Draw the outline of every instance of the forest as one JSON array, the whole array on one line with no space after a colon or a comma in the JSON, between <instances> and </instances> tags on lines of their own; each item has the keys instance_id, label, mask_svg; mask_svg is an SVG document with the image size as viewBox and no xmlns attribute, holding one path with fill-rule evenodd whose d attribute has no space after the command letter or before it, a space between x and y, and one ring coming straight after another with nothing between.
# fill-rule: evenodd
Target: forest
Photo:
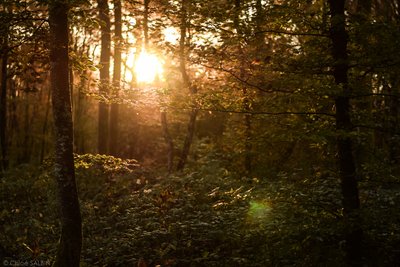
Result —
<instances>
[{"instance_id":1,"label":"forest","mask_svg":"<svg viewBox=\"0 0 400 267\"><path fill-rule=\"evenodd\" d=\"M0 265L5 266L54 266L58 267L121 266L144 267L191 266L240 267L323 266L392 267L400 264L400 2L395 0L52 0L0 0Z\"/></svg>"}]
</instances>

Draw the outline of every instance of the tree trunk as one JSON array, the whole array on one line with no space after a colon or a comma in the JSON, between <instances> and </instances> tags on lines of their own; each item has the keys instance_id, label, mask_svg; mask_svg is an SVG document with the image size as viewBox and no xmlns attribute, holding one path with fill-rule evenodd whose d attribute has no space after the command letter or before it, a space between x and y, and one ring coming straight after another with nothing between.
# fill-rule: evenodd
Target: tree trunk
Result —
<instances>
[{"instance_id":1,"label":"tree trunk","mask_svg":"<svg viewBox=\"0 0 400 267\"><path fill-rule=\"evenodd\" d=\"M11 148L15 147L17 142L16 138L14 138L14 136L18 136L20 126L17 114L18 114L17 109L17 89L15 85L15 81L11 80L9 81L8 81L10 97L9 114L8 113L9 121L9 126L8 137L9 143ZM15 159L17 158L16 156Z\"/></svg>"},{"instance_id":2,"label":"tree trunk","mask_svg":"<svg viewBox=\"0 0 400 267\"><path fill-rule=\"evenodd\" d=\"M389 152L389 159L391 163L395 166L399 165L400 159L400 137L398 133L399 117L399 99L398 101L399 94L398 89L399 83L394 76L391 80L391 86L389 89L388 94L393 95L386 101L384 101L388 103L388 135L387 140L388 138Z\"/></svg>"},{"instance_id":3,"label":"tree trunk","mask_svg":"<svg viewBox=\"0 0 400 267\"><path fill-rule=\"evenodd\" d=\"M46 107L44 121L42 128L42 139L41 144L40 159L40 163L42 163L44 159L45 155L47 139L46 141L46 135L48 128L49 115L51 106L50 103L51 93L49 90L46 105Z\"/></svg>"},{"instance_id":4,"label":"tree trunk","mask_svg":"<svg viewBox=\"0 0 400 267\"><path fill-rule=\"evenodd\" d=\"M7 70L8 60L7 41L5 40L3 47L4 47L1 60L1 84L0 107L0 135L1 157L1 163L0 170L6 170L8 167L8 153L7 130L7 84L8 68ZM7 39L9 37L4 37Z\"/></svg>"},{"instance_id":5,"label":"tree trunk","mask_svg":"<svg viewBox=\"0 0 400 267\"><path fill-rule=\"evenodd\" d=\"M149 7L150 0L144 0L144 8L143 25L144 43L144 47L146 51L148 49L149 41L148 25Z\"/></svg>"},{"instance_id":6,"label":"tree trunk","mask_svg":"<svg viewBox=\"0 0 400 267\"><path fill-rule=\"evenodd\" d=\"M358 0L356 8L357 14L361 14L361 15L366 17L367 18L369 17L371 12L372 2L371 0Z\"/></svg>"},{"instance_id":7,"label":"tree trunk","mask_svg":"<svg viewBox=\"0 0 400 267\"><path fill-rule=\"evenodd\" d=\"M90 84L91 84L89 71L86 69L79 75L85 77L89 77L88 79L84 78L80 78L79 86L77 86L78 90L76 94L76 99L74 107L74 131L75 153L82 154L86 153L85 142L87 139L87 134L85 128L87 121L85 117L87 111L87 98L84 90L90 90ZM86 40L85 38L81 47L81 51L79 52L87 57L90 57L89 53L90 51L90 45L86 45Z\"/></svg>"},{"instance_id":8,"label":"tree trunk","mask_svg":"<svg viewBox=\"0 0 400 267\"><path fill-rule=\"evenodd\" d=\"M164 138L167 144L167 151L168 169L168 173L171 173L173 169L174 149L174 145L173 140L169 132L168 128L167 119L167 115L165 111L161 111L161 123L163 131Z\"/></svg>"},{"instance_id":9,"label":"tree trunk","mask_svg":"<svg viewBox=\"0 0 400 267\"><path fill-rule=\"evenodd\" d=\"M252 152L253 148L251 140L252 138L252 115L247 113L243 116L245 117L244 124L245 129L244 133L245 141L245 156L244 165L246 173L250 173L252 170ZM243 107L246 112L250 112L250 103L248 95L247 90L248 89L244 88L243 89L244 100Z\"/></svg>"},{"instance_id":10,"label":"tree trunk","mask_svg":"<svg viewBox=\"0 0 400 267\"><path fill-rule=\"evenodd\" d=\"M115 30L115 39L114 58L113 81L113 96L118 97L119 95L120 84L121 76L121 48L123 39L122 38L122 19L121 0L115 0L114 3ZM110 135L109 150L110 154L114 156L118 156L118 137L119 131L118 127L119 111L119 104L114 102L111 104L110 119Z\"/></svg>"},{"instance_id":11,"label":"tree trunk","mask_svg":"<svg viewBox=\"0 0 400 267\"><path fill-rule=\"evenodd\" d=\"M22 148L19 152L19 155L18 164L25 163L29 163L31 159L31 145L30 147L31 140L30 142L31 137L31 133L30 129L32 124L30 122L30 115L31 113L29 101L24 102L24 116L23 135L21 147ZM25 97L29 99L29 96L25 92Z\"/></svg>"},{"instance_id":12,"label":"tree trunk","mask_svg":"<svg viewBox=\"0 0 400 267\"><path fill-rule=\"evenodd\" d=\"M79 154L83 154L82 140L85 138L83 129L82 116L84 114L83 109L83 105L84 93L83 95L82 90L86 85L86 79L81 79L78 86L77 87L78 89L76 93L76 98L74 104L74 144L75 152Z\"/></svg>"},{"instance_id":13,"label":"tree trunk","mask_svg":"<svg viewBox=\"0 0 400 267\"><path fill-rule=\"evenodd\" d=\"M243 85L242 89L243 99L242 107L245 112L244 117L244 168L246 173L250 173L252 170L252 149L253 149L251 141L252 115L248 113L251 109L251 105L247 87ZM241 0L235 0L235 12L234 25L237 33L237 37L240 39L243 33L240 27ZM256 4L257 11L256 24L258 33L257 36L258 40L257 41L258 45L262 44L264 41L262 40L263 36L261 32L262 9L262 5L259 0ZM239 77L243 80L245 80L245 68L244 70L245 58L246 56L241 45L239 43L238 52L240 59L241 64L240 67L240 72Z\"/></svg>"},{"instance_id":14,"label":"tree trunk","mask_svg":"<svg viewBox=\"0 0 400 267\"><path fill-rule=\"evenodd\" d=\"M101 66L100 71L100 87L99 93L101 98L106 98L107 100L109 93L109 84L110 76L109 72L110 62L110 48L111 42L110 31L111 25L110 27L109 9L107 0L98 0L99 15L101 26L101 49L100 62ZM99 104L98 131L98 153L103 154L108 154L109 132L109 104L103 99L101 99Z\"/></svg>"},{"instance_id":15,"label":"tree trunk","mask_svg":"<svg viewBox=\"0 0 400 267\"><path fill-rule=\"evenodd\" d=\"M197 94L197 89L191 82L187 71L186 64L186 44L187 38L186 34L187 30L187 6L190 2L186 0L181 0L181 15L180 36L179 55L180 65L180 69L183 81L184 88L188 88L190 96ZM186 136L177 167L177 171L183 170L186 164L187 160L193 140L198 109L195 107L196 103L193 103L193 107L191 111L189 121L188 123Z\"/></svg>"},{"instance_id":16,"label":"tree trunk","mask_svg":"<svg viewBox=\"0 0 400 267\"><path fill-rule=\"evenodd\" d=\"M1 72L1 76L0 110L0 152L1 156L0 161L0 171L8 169L9 165L9 146L8 148L10 138L9 134L10 134L8 122L9 115L7 98L8 96L8 81L8 62L10 49L9 44L9 40L10 22L6 20L2 26L4 30L3 34L1 37ZM12 7L11 3L5 3L5 1L2 5L4 11L9 14L12 14Z\"/></svg>"},{"instance_id":17,"label":"tree trunk","mask_svg":"<svg viewBox=\"0 0 400 267\"><path fill-rule=\"evenodd\" d=\"M180 157L177 167L177 171L183 170L186 164L192 142L194 136L196 119L197 117L198 111L195 107L191 112L187 130L187 134L184 143Z\"/></svg>"},{"instance_id":18,"label":"tree trunk","mask_svg":"<svg viewBox=\"0 0 400 267\"><path fill-rule=\"evenodd\" d=\"M54 0L50 2L49 11L50 38L50 56L51 68L50 72L55 135L55 167L54 172L57 183L59 200L61 228L61 235L59 247L54 266L69 267L79 266L82 241L81 217L75 179L73 151L73 131L71 101L71 95L69 85L68 32L68 2L61 0Z\"/></svg>"},{"instance_id":19,"label":"tree trunk","mask_svg":"<svg viewBox=\"0 0 400 267\"><path fill-rule=\"evenodd\" d=\"M345 4L345 0L329 0L331 15L331 27L332 55L335 62L333 72L335 82L342 91L335 100L336 112L337 144L338 156L343 202L344 216L347 224L346 245L346 253L347 261L350 266L362 266L361 255L362 231L360 225L360 220L358 212L360 207L359 194L355 164L352 148L353 144L350 134L352 127L350 116L350 105L349 101L350 89L348 83L348 69L347 32L345 26L345 13L344 8Z\"/></svg>"}]
</instances>

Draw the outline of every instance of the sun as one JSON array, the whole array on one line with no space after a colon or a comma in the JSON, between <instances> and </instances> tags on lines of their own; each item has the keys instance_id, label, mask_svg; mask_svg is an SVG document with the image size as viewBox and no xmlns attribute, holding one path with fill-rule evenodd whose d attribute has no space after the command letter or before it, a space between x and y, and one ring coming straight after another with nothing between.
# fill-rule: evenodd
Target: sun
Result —
<instances>
[{"instance_id":1,"label":"sun","mask_svg":"<svg viewBox=\"0 0 400 267\"><path fill-rule=\"evenodd\" d=\"M154 82L156 78L161 78L162 74L163 71L161 62L156 55L152 54L149 53L144 50L142 50L142 51L138 56L136 59L135 64L134 70L137 82L144 83L150 83Z\"/></svg>"}]
</instances>

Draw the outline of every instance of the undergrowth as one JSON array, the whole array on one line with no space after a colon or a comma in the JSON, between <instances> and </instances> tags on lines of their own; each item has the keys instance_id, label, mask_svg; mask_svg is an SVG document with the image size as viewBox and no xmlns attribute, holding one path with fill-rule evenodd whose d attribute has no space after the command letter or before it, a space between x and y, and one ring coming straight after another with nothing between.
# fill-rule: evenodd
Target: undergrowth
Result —
<instances>
[{"instance_id":1,"label":"undergrowth","mask_svg":"<svg viewBox=\"0 0 400 267\"><path fill-rule=\"evenodd\" d=\"M227 169L216 158L197 168L191 168L183 173L168 176L161 172L145 170L135 160L124 160L108 156L92 155L76 155L75 160L83 224L82 266L136 266L139 259L144 259L149 266L343 266L343 230L340 197L337 179L333 176L292 179L285 172L273 177L241 177ZM0 218L0 254L2 262L14 260L24 261L41 260L45 262L53 262L56 251L60 228L58 224L57 201L51 169L51 160L39 167L25 165L8 172L1 181ZM400 195L397 190L383 187L373 187L367 182L361 185L362 211L366 258L370 266L393 266L399 259L400 251L399 225L400 217L396 208L400 203Z\"/></svg>"}]
</instances>

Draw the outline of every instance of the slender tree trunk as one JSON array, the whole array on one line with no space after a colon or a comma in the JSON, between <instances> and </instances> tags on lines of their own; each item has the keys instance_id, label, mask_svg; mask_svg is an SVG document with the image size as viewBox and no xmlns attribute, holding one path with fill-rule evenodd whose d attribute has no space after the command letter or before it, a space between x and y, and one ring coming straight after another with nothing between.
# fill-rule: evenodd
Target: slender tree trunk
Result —
<instances>
[{"instance_id":1,"label":"slender tree trunk","mask_svg":"<svg viewBox=\"0 0 400 267\"><path fill-rule=\"evenodd\" d=\"M0 43L1 47L1 75L0 112L0 150L1 156L0 167L0 171L8 169L9 165L9 150L8 146L10 138L9 134L8 119L9 115L8 108L8 77L8 72L9 46L9 32L10 28L8 20L2 26L4 31L1 37ZM9 3L3 3L3 10L12 15L12 8Z\"/></svg>"},{"instance_id":2,"label":"slender tree trunk","mask_svg":"<svg viewBox=\"0 0 400 267\"><path fill-rule=\"evenodd\" d=\"M10 118L9 123L10 128L9 126L8 138L10 146L11 147L15 147L15 143L17 143L17 138L14 138L15 135L18 136L18 130L20 126L19 123L17 115L17 89L13 80L9 80L11 81L8 81L9 86L10 98L11 96L10 103L9 115L8 117Z\"/></svg>"},{"instance_id":3,"label":"slender tree trunk","mask_svg":"<svg viewBox=\"0 0 400 267\"><path fill-rule=\"evenodd\" d=\"M192 88L190 83L190 79L187 71L186 62L186 54L187 32L187 28L188 18L187 12L188 0L181 0L181 11L180 16L181 14L180 29L179 50L179 58L180 70L182 77L184 87L188 89L190 93L196 93L194 87Z\"/></svg>"},{"instance_id":4,"label":"slender tree trunk","mask_svg":"<svg viewBox=\"0 0 400 267\"><path fill-rule=\"evenodd\" d=\"M192 97L197 93L197 89L191 82L187 71L186 62L186 49L187 35L186 37L187 29L187 14L188 12L187 7L190 2L191 1L183 0L181 2L181 14L180 37L179 55L180 63L180 69L183 81L184 87L189 89L189 93ZM189 116L189 120L187 128L187 131L183 146L178 163L177 168L178 171L183 170L186 164L190 151L191 146L193 141L194 134L196 121L198 110L195 103L193 103L193 106Z\"/></svg>"},{"instance_id":5,"label":"slender tree trunk","mask_svg":"<svg viewBox=\"0 0 400 267\"><path fill-rule=\"evenodd\" d=\"M0 135L1 157L1 164L0 169L6 170L8 167L8 152L7 129L7 81L8 71L7 67L8 63L8 54L7 43L2 47L4 47L1 60L1 84L0 107Z\"/></svg>"},{"instance_id":6,"label":"slender tree trunk","mask_svg":"<svg viewBox=\"0 0 400 267\"><path fill-rule=\"evenodd\" d=\"M82 101L83 95L81 91L82 89L85 85L86 81L85 79L81 79L78 86L78 91L76 94L76 99L74 103L74 114L73 112L74 120L74 144L75 152L79 154L83 153L82 152L82 149L80 145L82 137L83 138L85 138L81 135L83 135L82 126Z\"/></svg>"},{"instance_id":7,"label":"slender tree trunk","mask_svg":"<svg viewBox=\"0 0 400 267\"><path fill-rule=\"evenodd\" d=\"M82 88L84 88L86 81L86 79L84 79L80 78L79 83L77 86L77 92L72 92L72 98L74 99L73 104L73 112L74 134L74 147L75 153L81 154L82 153L80 145L80 142L81 138L85 138L82 135L82 122L81 124L82 116ZM82 42L81 48L82 48L79 52L76 47L74 47L74 51L78 54L79 53L83 56L86 45L86 37L85 37ZM82 73L78 73L78 76L82 77L84 72Z\"/></svg>"},{"instance_id":8,"label":"slender tree trunk","mask_svg":"<svg viewBox=\"0 0 400 267\"><path fill-rule=\"evenodd\" d=\"M122 17L121 0L115 0L114 3L115 30L115 38L114 45L115 43L114 54L114 58L113 81L113 96L118 97L119 95L120 84L121 76L121 57L122 35ZM119 104L114 102L111 104L110 119L110 135L109 150L111 155L116 156L118 155L118 137L119 131L118 127L119 111Z\"/></svg>"},{"instance_id":9,"label":"slender tree trunk","mask_svg":"<svg viewBox=\"0 0 400 267\"><path fill-rule=\"evenodd\" d=\"M348 36L345 26L345 13L344 8L345 4L345 0L329 0L331 15L331 28L332 50L332 55L335 62L333 70L335 82L342 91L335 100L336 110L336 125L338 133L337 142L338 157L343 201L344 215L347 224L346 247L347 261L350 266L361 266L361 254L362 233L358 211L360 207L359 194L356 170L352 147L353 143L349 134L352 130L352 126L350 116L351 108L349 100L350 90L348 83L348 61L347 40Z\"/></svg>"},{"instance_id":10,"label":"slender tree trunk","mask_svg":"<svg viewBox=\"0 0 400 267\"><path fill-rule=\"evenodd\" d=\"M48 128L48 119L50 111L51 106L50 103L51 93L49 90L48 94L48 98L47 98L45 114L44 121L42 129L42 138L40 156L40 162L42 163L44 159L46 148L46 135Z\"/></svg>"},{"instance_id":11,"label":"slender tree trunk","mask_svg":"<svg viewBox=\"0 0 400 267\"><path fill-rule=\"evenodd\" d=\"M167 144L167 153L168 173L171 173L173 170L174 149L174 145L173 140L168 129L167 117L167 113L165 111L161 111L161 123L163 131L164 138Z\"/></svg>"},{"instance_id":12,"label":"slender tree trunk","mask_svg":"<svg viewBox=\"0 0 400 267\"><path fill-rule=\"evenodd\" d=\"M252 137L251 131L252 125L252 115L248 113L244 114L244 166L246 174L252 172L252 145L251 141ZM235 15L234 24L237 33L237 37L240 38L243 34L240 27L241 0L235 0ZM250 100L247 87L243 85L242 89L243 99L242 108L243 106L244 111L249 112L251 109ZM240 44L239 43L238 51L240 58L241 65L240 67L240 73L239 75L241 79L245 79L245 72L244 68L245 60L245 54ZM256 21L257 31L261 32L262 8L261 2L257 1L256 5L257 11L257 16ZM260 32L257 37L259 38L257 43L261 43L262 34Z\"/></svg>"},{"instance_id":13,"label":"slender tree trunk","mask_svg":"<svg viewBox=\"0 0 400 267\"><path fill-rule=\"evenodd\" d=\"M85 112L87 112L87 101L86 96L84 92L90 86L90 76L88 70L84 70L80 75L85 77L89 77L89 79L81 78L78 86L78 90L76 98L74 110L75 110L74 119L75 117L74 124L74 135L75 149L76 153L83 154L86 152L85 145L85 140L87 139L86 134L85 128L86 120L84 116ZM90 46L86 46L86 39L84 39L82 46L81 53L89 58Z\"/></svg>"},{"instance_id":14,"label":"slender tree trunk","mask_svg":"<svg viewBox=\"0 0 400 267\"><path fill-rule=\"evenodd\" d=\"M19 163L28 163L30 162L31 154L30 137L31 133L30 128L32 124L31 125L30 115L31 113L29 101L24 102L24 116L23 135L23 139L20 152ZM29 99L29 96L25 92L25 97Z\"/></svg>"},{"instance_id":15,"label":"slender tree trunk","mask_svg":"<svg viewBox=\"0 0 400 267\"><path fill-rule=\"evenodd\" d=\"M245 139L245 157L244 164L246 173L250 173L252 170L252 152L253 148L251 138L252 140L252 115L248 113L247 113L243 116L245 117L244 124L245 129L244 133ZM250 103L248 95L247 88L242 89L244 97L243 107L246 112L250 112L251 108L250 107Z\"/></svg>"},{"instance_id":16,"label":"slender tree trunk","mask_svg":"<svg viewBox=\"0 0 400 267\"><path fill-rule=\"evenodd\" d=\"M57 183L59 200L61 228L61 235L59 247L54 266L69 267L74 267L79 266L82 241L81 217L76 185L75 178L73 151L73 130L71 100L71 95L69 84L68 32L68 2L61 0L51 0L49 8L50 42L50 56L51 68L50 72L55 135L55 168L54 172Z\"/></svg>"},{"instance_id":17,"label":"slender tree trunk","mask_svg":"<svg viewBox=\"0 0 400 267\"><path fill-rule=\"evenodd\" d=\"M183 169L186 164L192 142L194 136L196 120L198 112L197 108L193 108L190 114L190 116L187 128L187 133L182 150L177 167L178 172L179 171Z\"/></svg>"},{"instance_id":18,"label":"slender tree trunk","mask_svg":"<svg viewBox=\"0 0 400 267\"><path fill-rule=\"evenodd\" d=\"M100 71L100 88L99 92L101 97L108 98L109 92L109 86L110 76L109 72L110 64L110 47L111 43L110 30L111 26L110 25L109 9L107 0L98 0L99 15L101 26L101 49L100 62L101 66ZM105 101L101 100L99 104L98 135L98 152L101 154L108 154L109 132L109 104Z\"/></svg>"},{"instance_id":19,"label":"slender tree trunk","mask_svg":"<svg viewBox=\"0 0 400 267\"><path fill-rule=\"evenodd\" d=\"M356 166L356 170L362 170L362 166L365 161L367 161L370 154L368 151L374 150L372 136L368 137L370 140L366 141L360 134L354 142L354 154ZM369 24L371 17L371 10L372 4L371 0L366 0L360 1L360 0L355 3L354 11L353 15L357 16L359 23L364 23ZM367 98L359 98L354 106L355 113L359 112L362 114L368 114L372 119L373 115L372 102L370 101L374 98ZM359 84L357 90L361 95L365 94L366 95L373 93L373 88L371 80L371 76L368 75L362 78L364 79ZM359 127L356 131L360 131Z\"/></svg>"},{"instance_id":20,"label":"slender tree trunk","mask_svg":"<svg viewBox=\"0 0 400 267\"><path fill-rule=\"evenodd\" d=\"M73 95L74 93L75 88L74 90L74 74L72 66L69 66L69 85L71 94L72 97ZM73 97L72 98L71 96L71 102L71 106L74 106L75 105Z\"/></svg>"},{"instance_id":21,"label":"slender tree trunk","mask_svg":"<svg viewBox=\"0 0 400 267\"><path fill-rule=\"evenodd\" d=\"M149 41L148 21L149 12L149 8L150 0L144 0L144 8L143 25L144 43L144 47L146 51L148 49Z\"/></svg>"},{"instance_id":22,"label":"slender tree trunk","mask_svg":"<svg viewBox=\"0 0 400 267\"><path fill-rule=\"evenodd\" d=\"M85 79L81 79L78 86L78 90L76 94L76 100L74 104L74 142L75 152L81 154L85 154L84 142L86 138L85 133L85 121L84 116L86 108L85 109L86 101L84 91L87 85L88 81ZM86 69L83 75L89 76L88 71L87 73Z\"/></svg>"},{"instance_id":23,"label":"slender tree trunk","mask_svg":"<svg viewBox=\"0 0 400 267\"><path fill-rule=\"evenodd\" d=\"M358 0L356 8L357 14L360 14L361 12L361 15L366 17L367 19L370 16L372 4L372 0Z\"/></svg>"},{"instance_id":24,"label":"slender tree trunk","mask_svg":"<svg viewBox=\"0 0 400 267\"><path fill-rule=\"evenodd\" d=\"M388 126L389 132L387 137L388 141L389 149L389 158L390 162L397 166L400 161L400 137L398 133L397 135L398 130L399 120L399 99L398 101L399 94L398 90L399 82L395 79L391 79L391 88L389 89L388 94L393 95L386 101L384 101L388 103Z\"/></svg>"}]
</instances>

